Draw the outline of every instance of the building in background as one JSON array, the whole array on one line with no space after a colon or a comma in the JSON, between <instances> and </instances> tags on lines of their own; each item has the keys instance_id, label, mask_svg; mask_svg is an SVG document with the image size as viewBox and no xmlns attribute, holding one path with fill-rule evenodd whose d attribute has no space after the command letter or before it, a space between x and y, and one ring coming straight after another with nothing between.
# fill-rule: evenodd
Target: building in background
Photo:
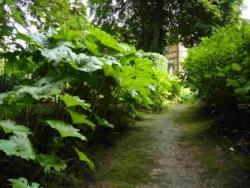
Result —
<instances>
[{"instance_id":1,"label":"building in background","mask_svg":"<svg viewBox=\"0 0 250 188\"><path fill-rule=\"evenodd\" d=\"M166 51L164 55L166 56L169 61L169 73L172 74L173 74L180 71L181 69L181 64L187 56L187 48L186 48L181 44L183 43L178 43L178 44L167 47Z\"/></svg>"},{"instance_id":2,"label":"building in background","mask_svg":"<svg viewBox=\"0 0 250 188\"><path fill-rule=\"evenodd\" d=\"M246 22L250 24L250 19L245 19L243 18Z\"/></svg>"}]
</instances>

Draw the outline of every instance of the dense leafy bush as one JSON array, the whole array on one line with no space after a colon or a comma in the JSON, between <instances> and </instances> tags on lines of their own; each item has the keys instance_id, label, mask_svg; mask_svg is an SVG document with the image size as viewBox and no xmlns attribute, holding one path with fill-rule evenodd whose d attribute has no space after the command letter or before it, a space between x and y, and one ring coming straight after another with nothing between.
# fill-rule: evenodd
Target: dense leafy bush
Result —
<instances>
[{"instance_id":1,"label":"dense leafy bush","mask_svg":"<svg viewBox=\"0 0 250 188\"><path fill-rule=\"evenodd\" d=\"M212 106L217 109L223 111L228 111L240 108L249 108L250 96L250 26L244 22L237 25L232 25L216 30L211 38L204 38L199 46L195 47L189 51L189 55L184 66L187 72L187 78L193 90L197 91L197 94L200 99L207 104Z\"/></svg>"},{"instance_id":2,"label":"dense leafy bush","mask_svg":"<svg viewBox=\"0 0 250 188\"><path fill-rule=\"evenodd\" d=\"M94 130L104 133L113 128L122 128L128 117L133 117L137 110L147 110L159 108L163 101L173 96L171 92L176 80L167 75L167 60L162 56L137 50L132 46L118 42L113 37L99 29L85 23L85 29L74 27L69 24L61 24L57 29L45 28L40 32L21 32L17 30L13 33L6 33L7 38L10 34L13 40L11 47L2 41L1 45L5 49L0 51L4 72L1 76L0 105L0 123L1 131L0 135L1 165L1 177L5 183L7 178L14 187L40 187L35 183L29 183L23 176L32 181L41 183L47 187L47 181L51 181L58 173L64 171L68 174L74 173L79 166L86 164L94 171L95 164L87 157L83 151L86 146L86 141L95 139ZM78 23L71 20L70 23Z\"/></svg>"}]
</instances>

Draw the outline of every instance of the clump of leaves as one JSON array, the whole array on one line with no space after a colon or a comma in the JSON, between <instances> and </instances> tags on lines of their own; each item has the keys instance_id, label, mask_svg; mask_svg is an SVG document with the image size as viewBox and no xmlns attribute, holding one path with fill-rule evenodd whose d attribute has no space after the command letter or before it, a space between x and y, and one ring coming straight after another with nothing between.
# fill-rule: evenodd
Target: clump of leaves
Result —
<instances>
[{"instance_id":1,"label":"clump of leaves","mask_svg":"<svg viewBox=\"0 0 250 188\"><path fill-rule=\"evenodd\" d=\"M38 183L33 183L35 182L29 183L28 180L22 177L21 177L17 179L9 179L9 181L11 184L13 188L38 188L40 187Z\"/></svg>"},{"instance_id":2,"label":"clump of leaves","mask_svg":"<svg viewBox=\"0 0 250 188\"><path fill-rule=\"evenodd\" d=\"M250 68L249 70L250 58L249 42L250 36L250 25L244 22L242 22L237 25L229 25L223 28L217 29L210 38L204 38L199 46L190 49L188 58L187 58L184 66L187 72L187 78L193 90L197 91L197 95L202 101L216 109L222 111L228 111L241 108L248 109L250 100Z\"/></svg>"},{"instance_id":3,"label":"clump of leaves","mask_svg":"<svg viewBox=\"0 0 250 188\"><path fill-rule=\"evenodd\" d=\"M56 174L63 171L69 172L75 162L80 161L86 164L90 169L95 170L95 165L83 151L88 139L95 139L94 130L98 130L117 128L125 117L132 117L137 110L144 109L153 109L160 106L163 101L172 95L171 90L175 84L166 71L167 60L159 54L148 54L142 51L138 51L132 46L117 41L112 36L86 22L86 28L76 26L79 17L75 15L64 23L60 22L58 11L50 18L43 14L33 15L34 19L41 16L40 20L55 21L59 25L56 29L47 23L41 23L40 31L32 32L21 32L13 27L14 32L9 32L5 35L12 40L12 49L4 41L0 41L7 49L0 50L0 55L4 60L5 64L4 68L5 76L14 80L13 85L0 94L0 106L1 110L0 119L1 134L0 149L4 154L5 158L10 161L14 158L20 166L25 165L35 170L39 177L43 177L47 174ZM23 178L9 180L13 187L40 187L35 183L30 183ZM21 5L11 0L4 6L10 8L3 11L11 17L15 16L11 12ZM27 11L31 14L35 14L42 4L42 1L35 1L35 3L27 7ZM16 168L13 174L21 176L30 176L31 172L24 172ZM16 16L21 21L25 13L18 9ZM31 181L37 181L46 186L46 179L35 178ZM62 1L64 5L71 9L73 5L68 1ZM46 3L54 8L54 4ZM2 174L9 173L3 170ZM81 5L77 4L76 9ZM25 23L21 23L26 27Z\"/></svg>"},{"instance_id":4,"label":"clump of leaves","mask_svg":"<svg viewBox=\"0 0 250 188\"><path fill-rule=\"evenodd\" d=\"M249 48L250 40L250 25L242 21L242 22L236 25L229 25L223 28L217 29L210 38L204 38L200 44L189 51L189 55L184 65L185 69L187 72L187 79L192 89L197 92L197 97L203 102L208 105L214 110L221 113L228 114L232 117L236 116L236 123L239 128L239 121L242 121L242 126L249 115L250 93L250 52ZM240 117L238 112L244 112L245 116L242 120Z\"/></svg>"}]
</instances>

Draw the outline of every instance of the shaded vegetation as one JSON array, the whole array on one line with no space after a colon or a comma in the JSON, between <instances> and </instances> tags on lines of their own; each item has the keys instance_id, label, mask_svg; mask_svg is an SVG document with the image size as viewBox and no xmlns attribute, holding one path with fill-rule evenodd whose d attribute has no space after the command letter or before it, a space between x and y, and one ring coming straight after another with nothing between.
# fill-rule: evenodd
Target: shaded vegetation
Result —
<instances>
[{"instance_id":1,"label":"shaded vegetation","mask_svg":"<svg viewBox=\"0 0 250 188\"><path fill-rule=\"evenodd\" d=\"M215 28L238 20L240 0L211 1L207 0L191 1L114 1L91 1L91 7L97 17L93 22L113 34L111 35L88 22L86 16L86 8L81 0L63 0L59 1L39 0L0 0L0 146L0 179L1 187L25 188L52 187L78 187L87 181L83 180L83 176L90 180L95 178L93 171L103 168L103 173L96 173L97 183L104 182L110 177L117 178L112 183L118 186L133 187L147 180L154 156L149 139L145 135L150 132L150 126L142 128L137 125L129 128L129 120L139 118L141 112L161 111L163 104L170 100L187 101L191 99L190 90L184 89L179 78L168 74L168 60L162 55L135 49L139 47L148 50L163 51L167 40L169 44L178 40L189 46L198 44L201 37L210 35ZM192 49L185 64L187 79L192 89L202 101L212 107L213 112L223 112L226 120L229 114L237 115L236 123L240 117L242 126L246 130L249 116L250 85L249 78L249 52L250 26L240 21L238 25L233 24L215 31L211 38L204 38L199 46ZM215 159L208 152L206 156L200 155L200 159L213 172L231 177L232 170L237 170L248 177L247 164L236 152L229 153L225 164L213 167ZM224 135L217 136L219 130L205 134L209 129L210 124L198 127L192 125L184 138L208 145L206 150L212 154L215 142L222 145L221 150L231 144L228 139L220 140ZM109 168L100 164L103 160L100 153L114 143L118 145L108 161ZM244 150L248 144L246 137L239 136L240 141L235 148ZM121 35L137 47L121 42L117 38L122 39ZM113 143L112 136L119 141ZM127 128L132 134L126 134Z\"/></svg>"},{"instance_id":2,"label":"shaded vegetation","mask_svg":"<svg viewBox=\"0 0 250 188\"><path fill-rule=\"evenodd\" d=\"M88 0L93 18L93 23L99 26L106 31L122 39L127 42L133 43L137 46L145 50L152 50L158 52L163 52L168 45L177 42L183 42L187 46L193 46L200 42L202 37L210 36L214 29L233 22L239 18L241 4L243 0L222 0L218 1L212 0L191 0L187 1L183 0L115 0Z\"/></svg>"},{"instance_id":3,"label":"shaded vegetation","mask_svg":"<svg viewBox=\"0 0 250 188\"><path fill-rule=\"evenodd\" d=\"M249 67L250 59L249 43L250 35L250 26L243 21L233 25L229 25L223 28L221 28L215 31L211 38L204 38L200 45L190 50L188 58L186 60L184 65L188 82L192 90L196 92L198 98L213 110L213 113L225 114L219 118L221 121L229 119L225 124L229 127L244 129L249 129L248 123L249 121L249 115L250 83L249 79L250 75Z\"/></svg>"},{"instance_id":4,"label":"shaded vegetation","mask_svg":"<svg viewBox=\"0 0 250 188\"><path fill-rule=\"evenodd\" d=\"M206 116L204 116L204 112L198 107L191 107L183 114L176 119L176 121L183 130L184 132L183 136L180 139L190 145L197 146L198 148L196 153L196 157L202 164L207 169L203 175L204 180L211 186L219 185L222 187L238 187L239 185L242 187L249 187L250 168L249 155L243 153L238 146L239 140L235 139L226 132L222 131L218 126L213 119Z\"/></svg>"},{"instance_id":5,"label":"shaded vegetation","mask_svg":"<svg viewBox=\"0 0 250 188\"><path fill-rule=\"evenodd\" d=\"M88 185L96 187L100 186L117 187L135 187L140 184L148 182L150 178L150 172L152 168L154 161L155 155L153 151L152 140L150 133L153 128L151 124L143 120L142 122L132 123L124 133L120 135L115 135L110 139L111 145L107 146L94 145L92 150L90 152L94 159L97 163L97 169L96 173L92 173L92 181L88 182Z\"/></svg>"},{"instance_id":6,"label":"shaded vegetation","mask_svg":"<svg viewBox=\"0 0 250 188\"><path fill-rule=\"evenodd\" d=\"M137 117L139 111L146 111L159 110L164 100L174 98L178 90L180 82L176 77L170 77L167 72L167 59L156 53L147 53L128 44L118 42L115 38L98 28L93 26L86 21L84 5L79 1L20 1L10 0L0 2L2 8L0 16L6 18L1 21L1 27L5 32L0 32L0 56L3 61L3 72L1 76L0 111L0 125L1 129L0 136L1 179L2 187L16 186L27 187L40 187L37 183L30 184L29 181L36 182L46 187L79 187L82 177L78 175L95 169L95 165L84 151L95 142L107 142L110 132L125 130L129 119Z\"/></svg>"}]
</instances>

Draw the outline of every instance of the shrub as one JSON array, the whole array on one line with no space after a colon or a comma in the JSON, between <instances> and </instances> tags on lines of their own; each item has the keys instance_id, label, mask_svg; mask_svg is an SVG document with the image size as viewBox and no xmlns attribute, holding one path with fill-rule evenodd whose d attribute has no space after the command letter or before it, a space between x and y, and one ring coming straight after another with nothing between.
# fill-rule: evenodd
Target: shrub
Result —
<instances>
[{"instance_id":1,"label":"shrub","mask_svg":"<svg viewBox=\"0 0 250 188\"><path fill-rule=\"evenodd\" d=\"M187 78L192 89L197 91L197 95L202 101L220 111L228 111L240 108L249 108L250 90L250 26L246 23L243 22L237 25L229 25L223 28L221 28L215 31L211 38L204 38L200 45L191 49L187 58L184 64L184 67L187 72Z\"/></svg>"}]
</instances>

